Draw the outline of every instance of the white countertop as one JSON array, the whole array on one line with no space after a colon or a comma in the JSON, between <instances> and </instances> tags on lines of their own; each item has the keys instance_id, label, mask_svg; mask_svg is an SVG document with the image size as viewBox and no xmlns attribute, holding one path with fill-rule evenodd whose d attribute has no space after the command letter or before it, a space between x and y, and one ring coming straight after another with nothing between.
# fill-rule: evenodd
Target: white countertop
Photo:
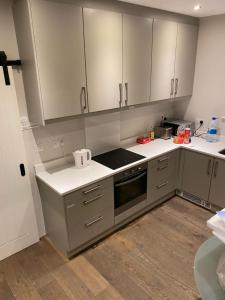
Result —
<instances>
[{"instance_id":1,"label":"white countertop","mask_svg":"<svg viewBox=\"0 0 225 300\"><path fill-rule=\"evenodd\" d=\"M62 196L67 194L80 188L125 170L131 167L155 158L179 148L183 148L193 150L201 153L210 155L218 158L225 159L224 155L218 153L219 150L225 149L225 142L208 143L204 139L198 138L192 138L192 143L187 145L183 144L179 145L173 143L172 139L168 140L157 139L147 144L140 145L136 145L127 149L138 154L145 156L146 158L116 170L113 170L92 160L90 166L82 169L79 169L74 166L74 162L69 162L64 159L59 159L58 162L60 166L57 166L52 163L50 163L47 168L47 164L40 164L35 167L37 177L55 191Z\"/></svg>"}]
</instances>

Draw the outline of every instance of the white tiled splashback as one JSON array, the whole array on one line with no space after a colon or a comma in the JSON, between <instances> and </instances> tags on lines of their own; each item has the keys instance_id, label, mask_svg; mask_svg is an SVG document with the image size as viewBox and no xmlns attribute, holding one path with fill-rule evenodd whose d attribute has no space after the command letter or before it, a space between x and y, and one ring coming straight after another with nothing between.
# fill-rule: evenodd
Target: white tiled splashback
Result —
<instances>
[{"instance_id":1,"label":"white tiled splashback","mask_svg":"<svg viewBox=\"0 0 225 300\"><path fill-rule=\"evenodd\" d=\"M144 133L149 128L159 123L162 115L169 117L174 116L174 104L170 101L154 103L150 105L122 111L101 113L90 116L56 122L49 124L44 127L38 128L33 130L34 136L41 161L46 161L65 156L78 149L84 148L88 148L92 150L93 155L101 153L120 147L125 147L135 142L137 136Z\"/></svg>"}]
</instances>

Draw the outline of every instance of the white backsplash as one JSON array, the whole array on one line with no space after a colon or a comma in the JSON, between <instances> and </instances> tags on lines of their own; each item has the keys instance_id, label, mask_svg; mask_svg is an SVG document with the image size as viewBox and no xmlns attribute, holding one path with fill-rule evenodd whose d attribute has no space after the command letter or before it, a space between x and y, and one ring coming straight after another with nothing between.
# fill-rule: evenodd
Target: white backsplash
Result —
<instances>
[{"instance_id":1,"label":"white backsplash","mask_svg":"<svg viewBox=\"0 0 225 300\"><path fill-rule=\"evenodd\" d=\"M41 127L33 130L35 140L36 140L37 147L40 155L41 161L46 161L65 156L69 154L78 149L86 147L85 146L84 118L79 118L75 119L68 120L55 122L47 125L45 127Z\"/></svg>"},{"instance_id":2,"label":"white backsplash","mask_svg":"<svg viewBox=\"0 0 225 300\"><path fill-rule=\"evenodd\" d=\"M163 101L118 112L118 111L102 113L87 116L74 119L59 121L48 124L44 127L37 128L33 130L33 135L36 142L37 151L39 152L40 160L43 162L66 156L67 155L78 149L85 148L91 149L93 156L120 147L125 147L129 146L135 142L138 135L142 134L152 126L154 126L160 122L162 115L169 117L174 116L174 104L170 101Z\"/></svg>"},{"instance_id":3,"label":"white backsplash","mask_svg":"<svg viewBox=\"0 0 225 300\"><path fill-rule=\"evenodd\" d=\"M120 112L111 112L113 113L99 114L94 116L86 117L85 120L85 129L86 143L86 147L92 151L93 155L96 155L120 147Z\"/></svg>"}]
</instances>

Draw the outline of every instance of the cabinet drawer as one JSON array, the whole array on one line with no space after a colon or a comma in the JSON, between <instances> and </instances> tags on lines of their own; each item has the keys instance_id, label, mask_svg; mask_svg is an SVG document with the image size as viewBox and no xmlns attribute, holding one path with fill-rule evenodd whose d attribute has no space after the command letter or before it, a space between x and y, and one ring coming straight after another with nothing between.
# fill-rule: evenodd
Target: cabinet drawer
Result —
<instances>
[{"instance_id":1,"label":"cabinet drawer","mask_svg":"<svg viewBox=\"0 0 225 300\"><path fill-rule=\"evenodd\" d=\"M113 226L114 224L114 210L106 209L101 211L100 211L85 219L84 218L82 222L77 223L74 219L69 218L68 223L68 230L70 249L71 250L78 247L83 244L89 241Z\"/></svg>"},{"instance_id":2,"label":"cabinet drawer","mask_svg":"<svg viewBox=\"0 0 225 300\"><path fill-rule=\"evenodd\" d=\"M149 172L149 176L150 184L154 182L154 183L158 183L160 180L168 178L172 176L176 176L177 168L178 153L177 152L173 152L166 155L164 155L160 157L149 162L148 168Z\"/></svg>"},{"instance_id":3,"label":"cabinet drawer","mask_svg":"<svg viewBox=\"0 0 225 300\"><path fill-rule=\"evenodd\" d=\"M79 223L99 213L99 211L108 210L112 211L114 214L113 183L112 178L110 178L105 181L101 183L100 182L85 189L76 192L66 196L65 207L66 214L68 223L72 222ZM83 191L88 191L94 189L99 186L101 186L96 190L94 190L87 194L83 194Z\"/></svg>"},{"instance_id":4,"label":"cabinet drawer","mask_svg":"<svg viewBox=\"0 0 225 300\"><path fill-rule=\"evenodd\" d=\"M91 204L92 202L94 203L95 201L91 201L96 198L97 198L102 195L104 196L108 194L113 188L113 178L111 177L106 179L90 185L72 193L65 196L65 206L69 206L73 204L77 206L78 207L89 206L86 204Z\"/></svg>"},{"instance_id":5,"label":"cabinet drawer","mask_svg":"<svg viewBox=\"0 0 225 300\"><path fill-rule=\"evenodd\" d=\"M158 200L163 197L172 192L176 189L176 178L174 177L172 178L168 178L160 180L156 183L154 183L150 186L149 191L148 199L151 203Z\"/></svg>"},{"instance_id":6,"label":"cabinet drawer","mask_svg":"<svg viewBox=\"0 0 225 300\"><path fill-rule=\"evenodd\" d=\"M177 150L173 152L169 153L153 160L149 162L148 169L148 198L147 202L152 203L172 192L176 189L177 178L178 164L179 154Z\"/></svg>"}]
</instances>

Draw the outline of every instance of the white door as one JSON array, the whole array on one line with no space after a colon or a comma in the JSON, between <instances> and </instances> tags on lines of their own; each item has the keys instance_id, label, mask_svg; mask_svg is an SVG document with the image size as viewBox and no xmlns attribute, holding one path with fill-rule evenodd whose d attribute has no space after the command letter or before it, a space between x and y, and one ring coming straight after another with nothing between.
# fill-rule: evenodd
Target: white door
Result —
<instances>
[{"instance_id":1,"label":"white door","mask_svg":"<svg viewBox=\"0 0 225 300\"><path fill-rule=\"evenodd\" d=\"M2 69L0 66L0 139L1 143L0 150L0 260L1 260L14 253L19 251L32 244L38 241L38 236L37 227L30 184L28 173L23 140L21 129L15 89L13 80L12 69L9 68L11 84L9 87L5 85ZM24 164L26 172L26 176L21 176L20 168L20 164Z\"/></svg>"},{"instance_id":2,"label":"white door","mask_svg":"<svg viewBox=\"0 0 225 300\"><path fill-rule=\"evenodd\" d=\"M86 86L85 69L83 29L82 12L82 8L72 3L65 3L53 1L39 0L30 0L31 6L31 12L34 34L34 40L36 53L40 92L43 106L44 119L51 119L79 114L83 112L87 112L87 104L85 110L85 90Z\"/></svg>"},{"instance_id":3,"label":"white door","mask_svg":"<svg viewBox=\"0 0 225 300\"><path fill-rule=\"evenodd\" d=\"M192 25L182 24L178 24L177 46L176 51L175 75L175 97L180 97L185 96L192 95L193 89L193 84L195 67L196 57L197 42L198 34L198 26Z\"/></svg>"},{"instance_id":4,"label":"white door","mask_svg":"<svg viewBox=\"0 0 225 300\"><path fill-rule=\"evenodd\" d=\"M129 15L123 15L123 72L124 94L125 105L131 105L138 104L150 101L150 90L151 68L152 37L152 24L153 20L149 18L146 18Z\"/></svg>"},{"instance_id":5,"label":"white door","mask_svg":"<svg viewBox=\"0 0 225 300\"><path fill-rule=\"evenodd\" d=\"M89 111L92 112L116 108L120 107L122 85L122 15L118 13L95 9L84 8L83 12L84 14L84 27L85 43L86 65L87 77L88 95Z\"/></svg>"},{"instance_id":6,"label":"white door","mask_svg":"<svg viewBox=\"0 0 225 300\"><path fill-rule=\"evenodd\" d=\"M174 85L174 77L175 59L176 49L177 27L177 23L168 21L154 19L153 26L153 42L152 65L151 88L151 101L154 101L166 99L173 97Z\"/></svg>"}]
</instances>

